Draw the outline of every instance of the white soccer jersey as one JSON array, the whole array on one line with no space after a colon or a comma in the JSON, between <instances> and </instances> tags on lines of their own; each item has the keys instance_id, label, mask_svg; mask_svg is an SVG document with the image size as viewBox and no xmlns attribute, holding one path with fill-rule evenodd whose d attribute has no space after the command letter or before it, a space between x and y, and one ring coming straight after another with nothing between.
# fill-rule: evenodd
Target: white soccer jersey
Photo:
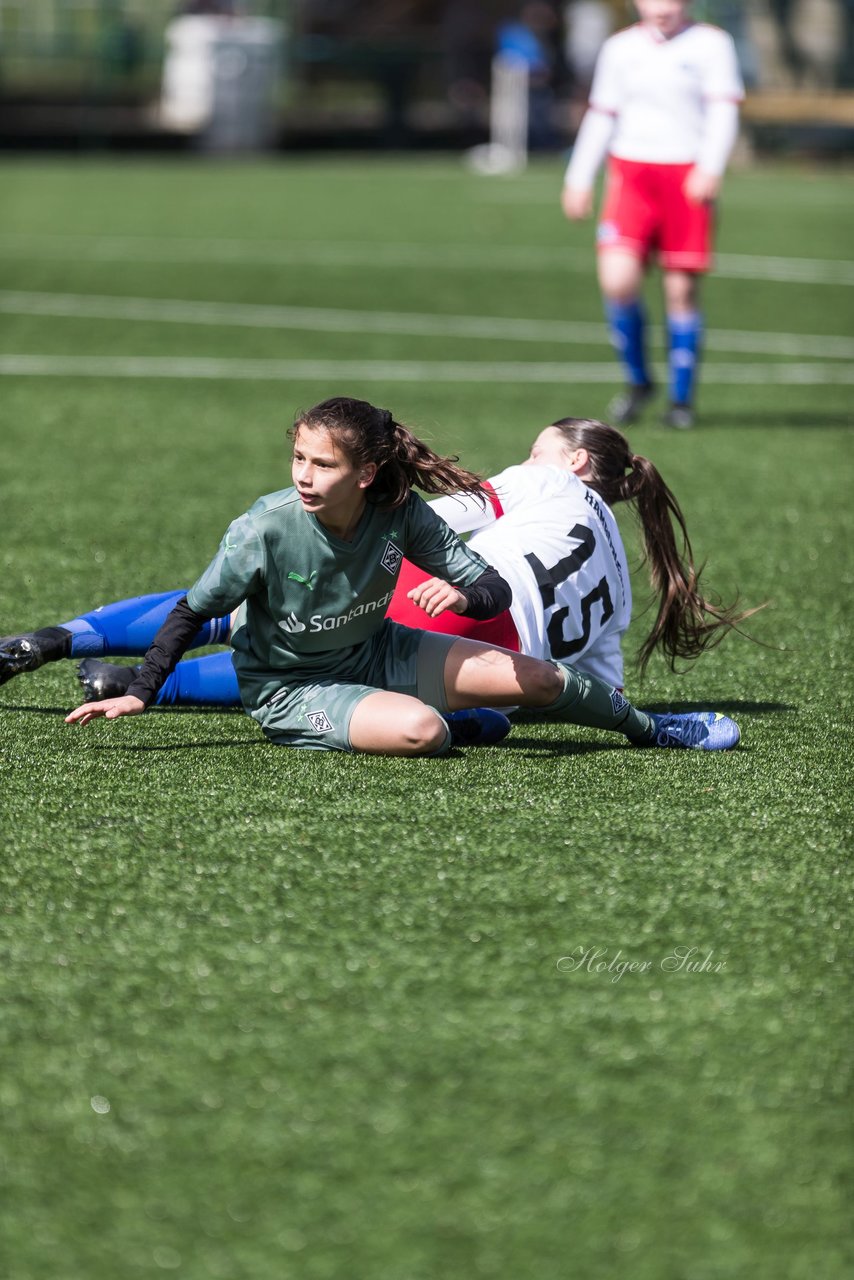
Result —
<instances>
[{"instance_id":1,"label":"white soccer jersey","mask_svg":"<svg viewBox=\"0 0 854 1280\"><path fill-rule=\"evenodd\" d=\"M429 504L457 533L473 533L468 545L508 580L514 594L511 612L523 653L540 658L554 657L622 688L624 682L621 638L631 619L631 589L625 551L614 516L605 502L571 472L550 466L527 464L510 467L490 480L505 513L498 519L489 503L485 511L478 500L464 495L442 498Z\"/></svg>"},{"instance_id":2,"label":"white soccer jersey","mask_svg":"<svg viewBox=\"0 0 854 1280\"><path fill-rule=\"evenodd\" d=\"M736 105L745 97L733 40L726 31L704 23L692 23L675 36L666 38L640 22L610 37L600 51L590 95L590 110L583 123L567 173L566 184L587 189L606 149L617 158L646 163L697 164L707 172L722 173L734 138L733 125L738 126Z\"/></svg>"}]
</instances>

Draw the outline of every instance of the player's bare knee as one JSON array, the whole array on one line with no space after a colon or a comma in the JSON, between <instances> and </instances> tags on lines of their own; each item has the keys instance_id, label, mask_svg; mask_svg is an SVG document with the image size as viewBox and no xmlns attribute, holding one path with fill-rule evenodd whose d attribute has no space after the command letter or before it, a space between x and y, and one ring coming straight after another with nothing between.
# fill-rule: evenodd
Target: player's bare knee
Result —
<instances>
[{"instance_id":1,"label":"player's bare knee","mask_svg":"<svg viewBox=\"0 0 854 1280\"><path fill-rule=\"evenodd\" d=\"M444 721L429 707L425 706L407 711L397 727L402 739L401 748L403 755L427 755L439 750L447 736L447 728Z\"/></svg>"}]
</instances>

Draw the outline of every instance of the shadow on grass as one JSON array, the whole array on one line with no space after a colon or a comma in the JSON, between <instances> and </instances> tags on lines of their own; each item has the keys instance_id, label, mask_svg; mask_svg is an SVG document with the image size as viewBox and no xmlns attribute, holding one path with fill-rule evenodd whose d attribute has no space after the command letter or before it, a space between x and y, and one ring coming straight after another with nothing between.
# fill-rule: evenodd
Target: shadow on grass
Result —
<instances>
[{"instance_id":1,"label":"shadow on grass","mask_svg":"<svg viewBox=\"0 0 854 1280\"><path fill-rule=\"evenodd\" d=\"M195 715L209 716L214 715L238 715L242 716L246 714L241 707L162 707L158 706L149 708L146 714ZM75 704L64 707L49 707L24 704L10 704L0 703L0 711L20 712L47 715L60 715L64 717L79 704Z\"/></svg>"},{"instance_id":2,"label":"shadow on grass","mask_svg":"<svg viewBox=\"0 0 854 1280\"><path fill-rule=\"evenodd\" d=\"M253 747L266 745L264 739L247 738L230 740L191 741L166 744L154 744L100 743L92 741L89 745L90 749L96 751L135 752L162 752L204 748L237 747ZM71 708L65 707L50 707L0 703L0 712L5 711L17 712L65 718ZM227 714L244 714L240 708L157 708L158 711L170 711L174 714L200 714L204 715Z\"/></svg>"},{"instance_id":3,"label":"shadow on grass","mask_svg":"<svg viewBox=\"0 0 854 1280\"><path fill-rule=\"evenodd\" d=\"M65 717L73 707L69 706L62 708L0 703L0 711L18 712Z\"/></svg>"},{"instance_id":4,"label":"shadow on grass","mask_svg":"<svg viewBox=\"0 0 854 1280\"><path fill-rule=\"evenodd\" d=\"M246 713L241 706L228 707L208 706L193 707L189 706L162 706L156 705L148 708L145 714L168 715L200 715L209 716L214 715L241 716L245 717Z\"/></svg>"},{"instance_id":5,"label":"shadow on grass","mask_svg":"<svg viewBox=\"0 0 854 1280\"><path fill-rule=\"evenodd\" d=\"M514 731L505 741L500 744L500 748L516 752L524 751L533 756L547 755L552 757L581 756L626 749L629 745L624 737L615 737L613 741L607 743L569 740L557 742L522 736ZM483 748L473 748L479 750Z\"/></svg>"},{"instance_id":6,"label":"shadow on grass","mask_svg":"<svg viewBox=\"0 0 854 1280\"><path fill-rule=\"evenodd\" d=\"M800 709L795 705L777 702L762 702L734 699L712 699L700 701L690 701L646 702L642 698L633 700L638 709L655 713L681 713L685 712L713 710L730 714L739 713L762 714L795 711ZM516 712L511 719L515 726L534 726L551 722L563 724L572 723L559 717L532 713Z\"/></svg>"},{"instance_id":7,"label":"shadow on grass","mask_svg":"<svg viewBox=\"0 0 854 1280\"><path fill-rule=\"evenodd\" d=\"M105 744L95 743L89 748L94 751L143 753L152 752L166 752L201 749L238 747L243 748L252 748L268 745L263 738L257 740L251 739L192 741L163 744Z\"/></svg>"},{"instance_id":8,"label":"shadow on grass","mask_svg":"<svg viewBox=\"0 0 854 1280\"><path fill-rule=\"evenodd\" d=\"M656 713L701 711L712 710L729 714L740 713L761 714L798 711L799 707L791 704L774 702L759 702L735 699L713 699L704 701L654 702L636 702L639 709Z\"/></svg>"}]
</instances>

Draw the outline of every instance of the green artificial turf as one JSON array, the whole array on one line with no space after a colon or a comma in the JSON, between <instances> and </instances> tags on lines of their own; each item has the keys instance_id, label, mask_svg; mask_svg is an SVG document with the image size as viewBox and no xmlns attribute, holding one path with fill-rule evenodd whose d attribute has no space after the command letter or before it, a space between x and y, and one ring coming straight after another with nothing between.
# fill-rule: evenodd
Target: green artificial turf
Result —
<instances>
[{"instance_id":1,"label":"green artificial turf","mask_svg":"<svg viewBox=\"0 0 854 1280\"><path fill-rule=\"evenodd\" d=\"M850 1275L850 771L851 357L721 352L710 342L697 431L667 434L652 415L631 434L678 494L710 589L767 608L683 675L654 660L643 683L629 666L628 693L652 709L714 706L739 720L744 742L734 754L634 752L619 739L522 715L502 746L413 762L273 750L241 714L164 713L72 731L61 719L78 698L72 663L54 665L0 689L2 862L0 866L1 1237L8 1280L133 1280L173 1273L187 1280L564 1280L814 1280ZM591 323L590 343L368 332L357 324L327 329L47 316L0 310L0 355L419 362L606 363L588 227L567 227L558 213L559 161L507 180L476 179L455 161L282 161L270 164L5 162L0 220L1 302L15 292ZM521 459L541 426L562 414L602 415L609 383L383 378L350 363L344 373L284 378L0 377L2 633L58 622L116 597L188 585L206 564L230 518L289 479L285 431L297 410L331 393L364 394L485 473ZM729 179L719 248L728 256L818 262L801 282L717 274L706 289L709 330L851 338L850 172L791 168L736 173ZM779 366L806 363L828 372L816 385L779 385ZM715 364L763 366L742 384L714 381ZM639 571L630 650L643 639L647 593ZM631 517L618 515L636 559Z\"/></svg>"}]
</instances>

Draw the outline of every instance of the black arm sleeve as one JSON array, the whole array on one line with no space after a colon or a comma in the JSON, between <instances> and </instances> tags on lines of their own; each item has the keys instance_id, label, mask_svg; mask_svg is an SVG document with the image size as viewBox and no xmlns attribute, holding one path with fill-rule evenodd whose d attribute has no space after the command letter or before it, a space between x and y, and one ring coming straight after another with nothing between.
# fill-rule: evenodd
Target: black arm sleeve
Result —
<instances>
[{"instance_id":1,"label":"black arm sleeve","mask_svg":"<svg viewBox=\"0 0 854 1280\"><path fill-rule=\"evenodd\" d=\"M192 611L185 595L176 604L156 634L145 656L142 668L127 690L127 694L139 698L148 707L189 646L207 617Z\"/></svg>"},{"instance_id":2,"label":"black arm sleeve","mask_svg":"<svg viewBox=\"0 0 854 1280\"><path fill-rule=\"evenodd\" d=\"M469 586L456 588L466 599L465 615L479 621L494 617L510 607L512 600L512 592L509 585L494 568L488 567L474 583Z\"/></svg>"}]
</instances>

